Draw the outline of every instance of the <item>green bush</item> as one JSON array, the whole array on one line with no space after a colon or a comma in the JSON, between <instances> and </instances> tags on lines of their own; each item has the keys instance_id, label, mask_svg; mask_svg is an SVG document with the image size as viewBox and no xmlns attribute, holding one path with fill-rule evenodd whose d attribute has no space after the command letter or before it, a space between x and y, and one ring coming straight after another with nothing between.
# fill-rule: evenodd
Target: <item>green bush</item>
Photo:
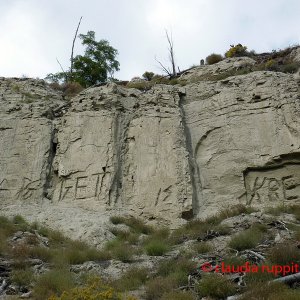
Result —
<instances>
[{"instance_id":1,"label":"green bush","mask_svg":"<svg viewBox=\"0 0 300 300\"><path fill-rule=\"evenodd\" d=\"M71 273L65 269L53 269L38 277L33 291L34 298L38 300L43 300L47 299L52 296L59 296L65 291L67 291L74 287L75 282L73 277Z\"/></svg>"},{"instance_id":2,"label":"green bush","mask_svg":"<svg viewBox=\"0 0 300 300\"><path fill-rule=\"evenodd\" d=\"M248 56L247 47L240 44L236 44L238 45L232 45L229 50L225 53L225 57L228 58L244 56Z\"/></svg>"},{"instance_id":3,"label":"green bush","mask_svg":"<svg viewBox=\"0 0 300 300\"><path fill-rule=\"evenodd\" d=\"M153 239L146 243L144 247L146 252L149 256L161 256L163 255L170 250L170 246L166 243L166 241L158 239Z\"/></svg>"},{"instance_id":4,"label":"green bush","mask_svg":"<svg viewBox=\"0 0 300 300\"><path fill-rule=\"evenodd\" d=\"M197 284L196 289L197 292L200 297L208 297L206 296L212 297L215 299L223 299L235 293L236 289L234 284L230 282L227 278L219 274L212 273L214 274L206 274L201 281Z\"/></svg>"},{"instance_id":5,"label":"green bush","mask_svg":"<svg viewBox=\"0 0 300 300\"><path fill-rule=\"evenodd\" d=\"M149 72L147 71L141 76L148 81L151 81L153 78L155 74L153 72Z\"/></svg>"},{"instance_id":6,"label":"green bush","mask_svg":"<svg viewBox=\"0 0 300 300\"><path fill-rule=\"evenodd\" d=\"M213 53L211 54L210 55L206 57L206 63L209 65L211 65L219 62L223 60L223 59L222 55Z\"/></svg>"}]
</instances>

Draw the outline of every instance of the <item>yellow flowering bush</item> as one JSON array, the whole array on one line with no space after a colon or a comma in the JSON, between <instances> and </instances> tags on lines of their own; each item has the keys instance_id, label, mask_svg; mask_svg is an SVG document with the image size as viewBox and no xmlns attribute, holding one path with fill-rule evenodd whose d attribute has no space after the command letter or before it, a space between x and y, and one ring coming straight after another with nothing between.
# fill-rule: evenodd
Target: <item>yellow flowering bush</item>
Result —
<instances>
[{"instance_id":1,"label":"yellow flowering bush","mask_svg":"<svg viewBox=\"0 0 300 300\"><path fill-rule=\"evenodd\" d=\"M237 46L232 45L230 49L225 53L225 57L228 58L236 57L240 56L244 56L247 55L247 47L240 44L235 45Z\"/></svg>"},{"instance_id":2,"label":"yellow flowering bush","mask_svg":"<svg viewBox=\"0 0 300 300\"><path fill-rule=\"evenodd\" d=\"M77 287L72 289L68 291L63 292L61 296L57 296L53 295L47 300L138 300L131 296L123 297L121 293L116 292L113 288L109 286L104 284L99 277L94 277L89 279L87 285L82 287Z\"/></svg>"}]
</instances>

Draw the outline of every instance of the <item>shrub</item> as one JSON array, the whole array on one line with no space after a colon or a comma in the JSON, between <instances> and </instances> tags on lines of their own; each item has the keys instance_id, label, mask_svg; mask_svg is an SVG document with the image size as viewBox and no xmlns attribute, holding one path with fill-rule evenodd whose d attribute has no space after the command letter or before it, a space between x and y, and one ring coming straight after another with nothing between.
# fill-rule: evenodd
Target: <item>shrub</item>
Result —
<instances>
[{"instance_id":1,"label":"shrub","mask_svg":"<svg viewBox=\"0 0 300 300\"><path fill-rule=\"evenodd\" d=\"M63 94L66 96L72 97L80 93L84 88L77 82L69 82L64 84L63 83L62 88Z\"/></svg>"},{"instance_id":2,"label":"shrub","mask_svg":"<svg viewBox=\"0 0 300 300\"><path fill-rule=\"evenodd\" d=\"M71 289L68 291L64 291L60 298L54 295L49 298L49 300L90 300L94 299L101 300L136 300L136 298L132 297L125 298L118 294L112 287L107 285L103 283L99 277L95 277L89 279L87 284L84 286Z\"/></svg>"},{"instance_id":3,"label":"shrub","mask_svg":"<svg viewBox=\"0 0 300 300\"><path fill-rule=\"evenodd\" d=\"M291 300L295 300L299 299L300 295L300 292L297 290L293 290L287 287L285 284L277 282L273 282L269 283L259 283L254 286L251 286L251 289L247 292L243 294L238 298L241 300L263 300L267 299L278 300L283 300L287 299Z\"/></svg>"},{"instance_id":4,"label":"shrub","mask_svg":"<svg viewBox=\"0 0 300 300\"><path fill-rule=\"evenodd\" d=\"M11 255L14 259L19 260L24 260L29 257L30 249L25 243L19 243L12 247L11 251Z\"/></svg>"},{"instance_id":5,"label":"shrub","mask_svg":"<svg viewBox=\"0 0 300 300\"><path fill-rule=\"evenodd\" d=\"M203 254L211 251L212 249L212 247L209 243L205 242L199 242L201 243L196 243L193 248L198 254Z\"/></svg>"},{"instance_id":6,"label":"shrub","mask_svg":"<svg viewBox=\"0 0 300 300\"><path fill-rule=\"evenodd\" d=\"M13 283L21 287L25 286L29 286L33 281L34 278L32 270L28 269L16 269L18 270L13 270L11 274L11 279Z\"/></svg>"},{"instance_id":7,"label":"shrub","mask_svg":"<svg viewBox=\"0 0 300 300\"><path fill-rule=\"evenodd\" d=\"M132 81L127 83L126 87L131 88L139 89L140 90L144 91L149 90L152 86L152 84L148 81Z\"/></svg>"},{"instance_id":8,"label":"shrub","mask_svg":"<svg viewBox=\"0 0 300 300\"><path fill-rule=\"evenodd\" d=\"M251 228L249 229L244 231L232 237L228 245L232 248L237 250L240 251L253 248L259 243L263 236L262 232L256 228Z\"/></svg>"},{"instance_id":9,"label":"shrub","mask_svg":"<svg viewBox=\"0 0 300 300\"><path fill-rule=\"evenodd\" d=\"M209 65L211 65L219 62L223 60L223 59L222 55L213 53L211 54L210 55L206 57L206 63Z\"/></svg>"},{"instance_id":10,"label":"shrub","mask_svg":"<svg viewBox=\"0 0 300 300\"><path fill-rule=\"evenodd\" d=\"M279 67L278 69L278 65L276 61L272 59L268 60L265 64L265 68L268 70L273 71L278 71Z\"/></svg>"},{"instance_id":11,"label":"shrub","mask_svg":"<svg viewBox=\"0 0 300 300\"><path fill-rule=\"evenodd\" d=\"M166 241L158 239L153 239L151 240L145 244L145 248L146 252L149 256L160 256L164 255L168 250L169 252L170 247L167 243L166 245Z\"/></svg>"},{"instance_id":12,"label":"shrub","mask_svg":"<svg viewBox=\"0 0 300 300\"><path fill-rule=\"evenodd\" d=\"M13 223L14 225L15 223L16 230L24 231L29 230L29 225L23 217L19 215L15 215L17 216L14 216L12 221Z\"/></svg>"},{"instance_id":13,"label":"shrub","mask_svg":"<svg viewBox=\"0 0 300 300\"><path fill-rule=\"evenodd\" d=\"M110 231L119 239L123 241L127 241L130 244L137 244L139 236L135 233L133 233L127 230L123 230L115 228L111 228Z\"/></svg>"},{"instance_id":14,"label":"shrub","mask_svg":"<svg viewBox=\"0 0 300 300\"><path fill-rule=\"evenodd\" d=\"M42 260L45 262L51 262L53 258L54 254L54 251L49 249L50 248L42 247L36 246L38 247L33 247L29 249L29 256L32 258L37 258Z\"/></svg>"},{"instance_id":15,"label":"shrub","mask_svg":"<svg viewBox=\"0 0 300 300\"><path fill-rule=\"evenodd\" d=\"M151 81L153 79L154 73L153 72L149 72L147 71L141 76L148 81Z\"/></svg>"},{"instance_id":16,"label":"shrub","mask_svg":"<svg viewBox=\"0 0 300 300\"><path fill-rule=\"evenodd\" d=\"M168 277L172 279L177 286L183 285L187 284L188 276L195 268L194 263L191 261L185 258L179 258L177 259L165 260L161 262L158 268L157 273L159 276Z\"/></svg>"},{"instance_id":17,"label":"shrub","mask_svg":"<svg viewBox=\"0 0 300 300\"><path fill-rule=\"evenodd\" d=\"M155 300L160 299L160 297L164 294L168 292L171 292L176 286L176 284L174 280L170 278L157 277L153 279L148 281L145 287L146 295L146 299L149 300Z\"/></svg>"},{"instance_id":18,"label":"shrub","mask_svg":"<svg viewBox=\"0 0 300 300\"><path fill-rule=\"evenodd\" d=\"M135 250L132 246L127 244L123 241L117 239L115 240L109 241L106 245L106 250L110 252L111 257L119 260L123 262L129 262L131 261L134 254L135 254Z\"/></svg>"},{"instance_id":19,"label":"shrub","mask_svg":"<svg viewBox=\"0 0 300 300\"><path fill-rule=\"evenodd\" d=\"M151 226L146 225L145 222L137 218L133 217L114 216L113 216L109 218L111 222L116 225L119 224L124 224L131 228L133 231L137 233L150 234L153 230L151 227Z\"/></svg>"},{"instance_id":20,"label":"shrub","mask_svg":"<svg viewBox=\"0 0 300 300\"><path fill-rule=\"evenodd\" d=\"M300 66L299 63L293 62L289 63L287 63L282 66L281 71L285 73L290 73L292 74L297 72Z\"/></svg>"},{"instance_id":21,"label":"shrub","mask_svg":"<svg viewBox=\"0 0 300 300\"><path fill-rule=\"evenodd\" d=\"M268 259L273 263L279 265L284 265L291 264L292 262L296 263L300 263L300 251L295 245L287 243L283 243L285 244L279 244L269 249L268 254Z\"/></svg>"},{"instance_id":22,"label":"shrub","mask_svg":"<svg viewBox=\"0 0 300 300\"><path fill-rule=\"evenodd\" d=\"M124 273L121 278L120 278L111 284L119 291L126 291L135 290L137 289L146 282L149 272L150 271L146 268L141 268L133 267Z\"/></svg>"},{"instance_id":23,"label":"shrub","mask_svg":"<svg viewBox=\"0 0 300 300\"><path fill-rule=\"evenodd\" d=\"M196 289L196 290L200 297L205 297L207 296L212 297L218 299L223 299L235 293L236 289L233 283L232 283L225 277L219 274L206 274L201 281L197 284Z\"/></svg>"},{"instance_id":24,"label":"shrub","mask_svg":"<svg viewBox=\"0 0 300 300\"><path fill-rule=\"evenodd\" d=\"M38 278L34 287L33 292L35 299L42 300L47 299L52 296L59 296L65 291L67 291L74 287L74 279L71 273L65 269L54 269L49 271L42 275Z\"/></svg>"},{"instance_id":25,"label":"shrub","mask_svg":"<svg viewBox=\"0 0 300 300\"><path fill-rule=\"evenodd\" d=\"M232 45L230 49L225 53L225 57L228 58L244 56L248 56L247 47L240 44L236 44L238 45Z\"/></svg>"}]
</instances>

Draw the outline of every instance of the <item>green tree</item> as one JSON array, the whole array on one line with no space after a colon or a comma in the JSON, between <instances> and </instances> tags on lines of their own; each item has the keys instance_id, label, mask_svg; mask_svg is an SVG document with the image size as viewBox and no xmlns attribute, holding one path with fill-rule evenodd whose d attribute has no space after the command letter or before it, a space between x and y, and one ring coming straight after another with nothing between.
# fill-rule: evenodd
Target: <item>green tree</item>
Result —
<instances>
[{"instance_id":1,"label":"green tree","mask_svg":"<svg viewBox=\"0 0 300 300\"><path fill-rule=\"evenodd\" d=\"M73 67L72 72L69 71L65 72L61 72L54 74L48 74L46 78L47 79L54 82L62 81L67 82L77 82L84 87L87 87L99 83L107 81L108 77L112 77L114 72L119 70L119 63L116 59L118 52L116 49L110 46L109 42L105 40L100 40L98 43L95 39L95 31L88 31L87 34L80 34L79 37L82 41L82 45L86 46L84 55L77 55L73 60Z\"/></svg>"}]
</instances>

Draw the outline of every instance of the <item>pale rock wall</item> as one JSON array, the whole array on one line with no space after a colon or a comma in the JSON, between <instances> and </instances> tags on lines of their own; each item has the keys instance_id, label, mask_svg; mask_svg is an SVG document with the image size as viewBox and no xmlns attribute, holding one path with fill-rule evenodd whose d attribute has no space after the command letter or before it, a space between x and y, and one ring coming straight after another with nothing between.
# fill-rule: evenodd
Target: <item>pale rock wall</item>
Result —
<instances>
[{"instance_id":1,"label":"pale rock wall","mask_svg":"<svg viewBox=\"0 0 300 300\"><path fill-rule=\"evenodd\" d=\"M184 108L186 116L186 121L191 137L191 144L195 168L194 176L197 187L197 212L199 216L204 216L210 213L237 203L250 204L256 206L270 206L291 200L283 197L270 198L266 196L258 198L260 184L259 181L273 173L272 168L278 165L277 161L283 156L292 153L299 154L300 142L300 125L299 120L300 112L298 86L292 79L291 75L269 72L254 72L244 75L230 78L216 82L203 82L189 86L184 100ZM291 168L286 168L285 176L293 176L299 185L299 168L300 156L293 163ZM262 171L257 182L253 172L250 178L247 172L249 168L260 168L268 170L266 174ZM275 192L282 187L282 183L278 183ZM300 196L294 199L300 201ZM248 176L245 182L246 172ZM274 174L279 173L274 170Z\"/></svg>"},{"instance_id":2,"label":"pale rock wall","mask_svg":"<svg viewBox=\"0 0 300 300\"><path fill-rule=\"evenodd\" d=\"M120 214L131 215L144 218L148 222L176 227L194 216L203 217L213 214L222 208L241 203L261 208L284 203L296 203L300 201L300 132L299 81L293 75L271 72L256 72L215 81L209 81L210 76L252 66L254 62L251 58L226 59L214 66L202 66L189 71L181 77L188 82L185 87L157 85L148 91L141 91L111 84L89 88L70 100L65 100L60 93L53 91L42 81L27 79L0 79L0 212L7 215L22 214L31 221L38 220L54 228L61 229L70 236L86 240L100 247L103 240L111 238L109 231L109 216Z\"/></svg>"}]
</instances>

